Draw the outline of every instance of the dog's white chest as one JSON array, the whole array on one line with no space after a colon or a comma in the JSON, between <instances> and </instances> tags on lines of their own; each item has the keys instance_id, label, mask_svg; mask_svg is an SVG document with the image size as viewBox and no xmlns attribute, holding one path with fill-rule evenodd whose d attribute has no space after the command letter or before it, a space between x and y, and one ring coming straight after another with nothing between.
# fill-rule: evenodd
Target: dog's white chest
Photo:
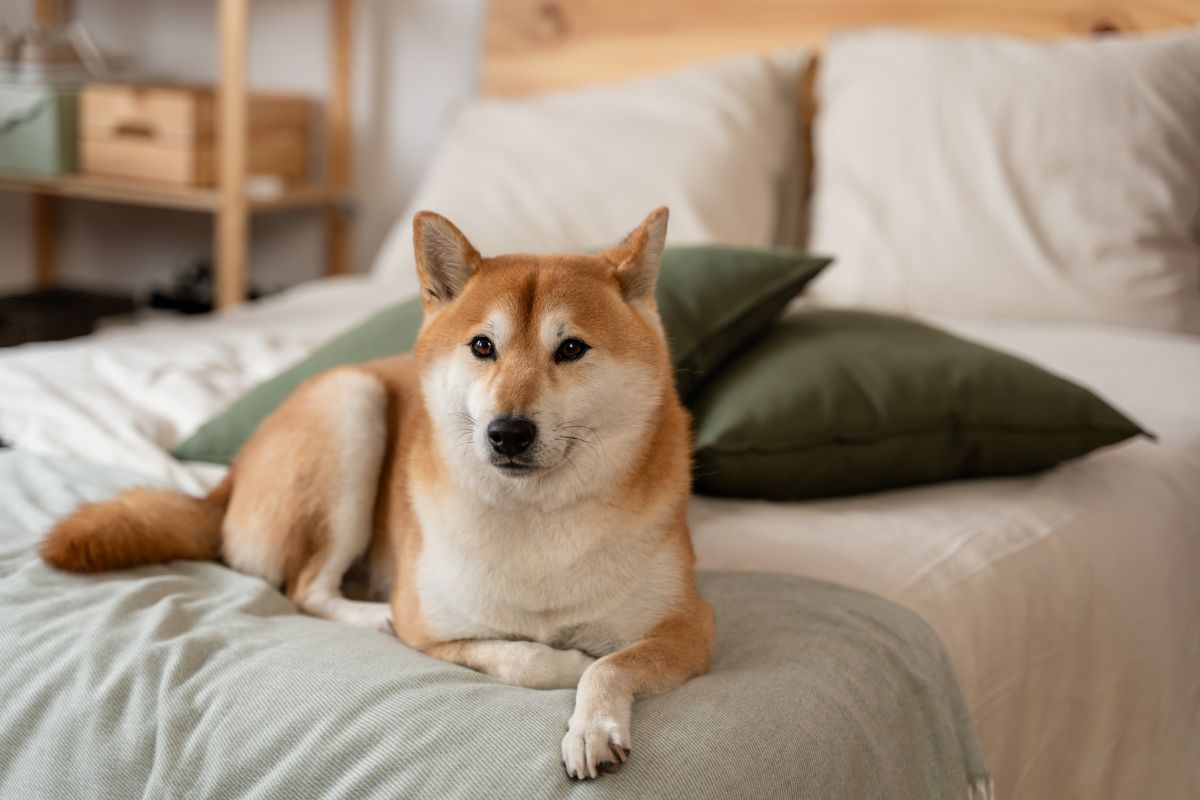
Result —
<instances>
[{"instance_id":1,"label":"dog's white chest","mask_svg":"<svg viewBox=\"0 0 1200 800\"><path fill-rule=\"evenodd\" d=\"M482 638L525 638L557 646L579 648L595 654L615 650L636 639L661 618L678 595L676 553L663 545L653 529L639 537L637 528L647 522L610 507L585 504L567 511L551 513L489 509L469 502L417 502L424 535L417 572L422 618L430 633L439 639Z\"/></svg>"}]
</instances>

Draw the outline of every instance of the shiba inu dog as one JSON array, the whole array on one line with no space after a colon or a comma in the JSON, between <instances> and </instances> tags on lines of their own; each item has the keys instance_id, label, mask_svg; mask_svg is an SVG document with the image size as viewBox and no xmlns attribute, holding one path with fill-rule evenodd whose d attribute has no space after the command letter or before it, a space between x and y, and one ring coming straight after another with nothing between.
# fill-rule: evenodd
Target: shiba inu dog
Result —
<instances>
[{"instance_id":1,"label":"shiba inu dog","mask_svg":"<svg viewBox=\"0 0 1200 800\"><path fill-rule=\"evenodd\" d=\"M161 489L134 488L106 502L83 505L53 528L41 545L45 562L68 571L98 571L177 559L216 559L275 584L304 612L335 621L393 632L410 647L523 687L577 689L576 702L561 749L567 775L583 780L617 768L631 754L630 712L635 696L667 690L708 669L714 638L714 616L695 586L686 505L690 489L690 424L677 396L653 293L666 236L667 210L661 207L619 245L598 255L509 255L484 259L454 225L439 215L423 211L414 220L415 248L425 319L412 354L327 371L302 385L250 438L222 483L204 500ZM341 592L345 574L359 565L369 569L369 599L350 599Z\"/></svg>"}]
</instances>

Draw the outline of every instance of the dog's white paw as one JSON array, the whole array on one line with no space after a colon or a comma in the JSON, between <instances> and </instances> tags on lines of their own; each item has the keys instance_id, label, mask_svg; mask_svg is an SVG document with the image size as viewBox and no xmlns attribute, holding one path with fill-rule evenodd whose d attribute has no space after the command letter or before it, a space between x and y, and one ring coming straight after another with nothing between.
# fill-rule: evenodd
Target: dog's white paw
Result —
<instances>
[{"instance_id":1,"label":"dog's white paw","mask_svg":"<svg viewBox=\"0 0 1200 800\"><path fill-rule=\"evenodd\" d=\"M576 688L584 672L596 659L578 650L553 650L557 654L553 668L554 673L551 688Z\"/></svg>"},{"instance_id":2,"label":"dog's white paw","mask_svg":"<svg viewBox=\"0 0 1200 800\"><path fill-rule=\"evenodd\" d=\"M354 601L342 598L339 598L326 602L316 611L317 615L336 622L386 633L394 635L390 606L386 603Z\"/></svg>"},{"instance_id":3,"label":"dog's white paw","mask_svg":"<svg viewBox=\"0 0 1200 800\"><path fill-rule=\"evenodd\" d=\"M495 676L508 683L528 688L545 689L576 688L584 671L596 660L578 650L560 650L536 643L512 642L513 658L496 670Z\"/></svg>"},{"instance_id":4,"label":"dog's white paw","mask_svg":"<svg viewBox=\"0 0 1200 800\"><path fill-rule=\"evenodd\" d=\"M562 741L562 758L568 777L581 780L594 779L605 773L616 771L629 758L631 741L628 726L608 717L600 716L577 721L573 717L567 732Z\"/></svg>"},{"instance_id":5,"label":"dog's white paw","mask_svg":"<svg viewBox=\"0 0 1200 800\"><path fill-rule=\"evenodd\" d=\"M390 606L383 603L364 603L349 613L345 621L352 625L394 635Z\"/></svg>"}]
</instances>

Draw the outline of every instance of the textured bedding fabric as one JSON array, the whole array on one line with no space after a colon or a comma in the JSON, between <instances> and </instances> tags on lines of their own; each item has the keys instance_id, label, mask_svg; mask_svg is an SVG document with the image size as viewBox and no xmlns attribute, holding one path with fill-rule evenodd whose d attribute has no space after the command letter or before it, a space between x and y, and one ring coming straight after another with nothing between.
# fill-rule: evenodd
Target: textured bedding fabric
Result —
<instances>
[{"instance_id":1,"label":"textured bedding fabric","mask_svg":"<svg viewBox=\"0 0 1200 800\"><path fill-rule=\"evenodd\" d=\"M703 574L700 588L717 612L719 636L712 673L634 706L634 757L617 774L586 785L567 779L557 753L574 692L530 690L498 684L479 673L422 656L388 636L301 616L281 595L260 581L213 564L182 562L94 577L57 573L35 558L33 544L52 519L81 499L97 499L134 480L106 468L0 453L0 796L16 798L256 798L537 797L770 798L964 800L987 786L987 778L954 675L936 634L916 615L880 598L811 579L744 573Z\"/></svg>"},{"instance_id":2,"label":"textured bedding fabric","mask_svg":"<svg viewBox=\"0 0 1200 800\"><path fill-rule=\"evenodd\" d=\"M1000 798L1190 799L1200 796L1200 426L1200 337L1085 324L936 321L953 332L1014 353L1091 388L1160 437L1157 443L1141 440L1100 452L1041 476L951 484L830 501L780 504L695 498L690 516L701 568L709 570L766 570L812 576L879 594L921 614L943 639L956 671ZM91 340L0 351L0 436L28 451L124 466L191 489L212 485L221 470L177 464L165 451L248 387L376 308L396 301L396 289L360 279L309 286L228 319L151 327Z\"/></svg>"}]
</instances>

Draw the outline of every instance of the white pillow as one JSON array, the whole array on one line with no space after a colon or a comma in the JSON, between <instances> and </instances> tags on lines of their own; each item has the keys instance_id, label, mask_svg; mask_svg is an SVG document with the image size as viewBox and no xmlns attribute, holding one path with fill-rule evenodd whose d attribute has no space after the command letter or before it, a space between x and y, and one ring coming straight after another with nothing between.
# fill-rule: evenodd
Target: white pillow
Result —
<instances>
[{"instance_id":1,"label":"white pillow","mask_svg":"<svg viewBox=\"0 0 1200 800\"><path fill-rule=\"evenodd\" d=\"M770 57L742 56L618 85L594 87L515 100L479 99L463 108L406 211L389 235L373 267L377 273L397 280L413 279L411 220L418 209L434 210L453 220L485 256L502 253L573 250L612 244L634 228L655 206L670 206L669 242L768 246L787 236L780 225L799 222L799 208L780 214L787 194L797 195L799 161L798 98L807 56L796 51Z\"/></svg>"},{"instance_id":2,"label":"white pillow","mask_svg":"<svg viewBox=\"0 0 1200 800\"><path fill-rule=\"evenodd\" d=\"M820 66L810 247L837 259L807 292L814 302L971 316L1096 321L1200 333L1200 29L1142 38L1102 38L1045 43L990 37L951 37L890 31L845 34L834 37Z\"/></svg>"}]
</instances>

